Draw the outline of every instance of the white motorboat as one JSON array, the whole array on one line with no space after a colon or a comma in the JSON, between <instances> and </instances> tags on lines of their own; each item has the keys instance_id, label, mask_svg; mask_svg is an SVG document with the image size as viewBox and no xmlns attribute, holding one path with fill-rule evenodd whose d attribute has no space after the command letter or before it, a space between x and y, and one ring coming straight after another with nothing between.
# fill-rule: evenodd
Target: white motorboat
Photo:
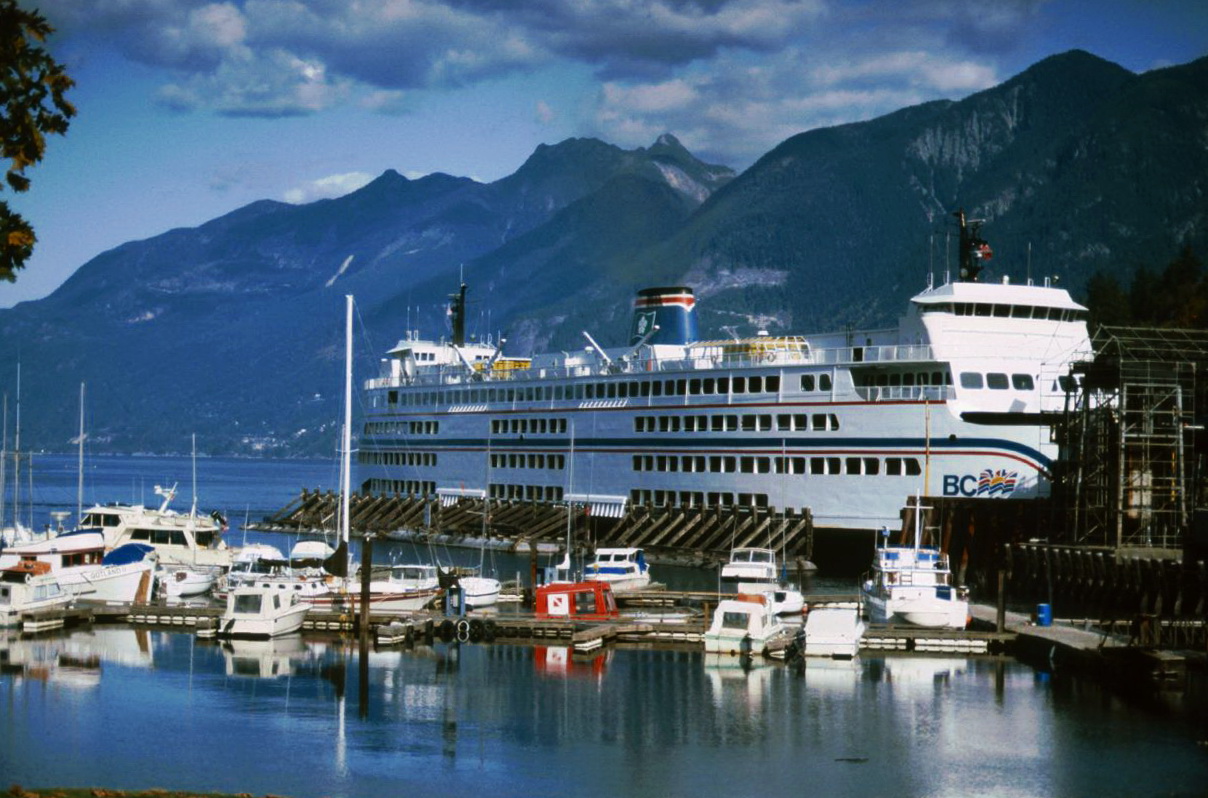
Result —
<instances>
[{"instance_id":1,"label":"white motorboat","mask_svg":"<svg viewBox=\"0 0 1208 798\"><path fill-rule=\"evenodd\" d=\"M873 623L892 623L896 621L928 628L965 628L969 618L967 590L954 585L946 553L922 545L922 516L925 509L917 497L914 506L914 541L912 546L891 546L886 543L888 532L883 530L882 540L875 550L872 571L863 582L861 591L867 617Z\"/></svg>"},{"instance_id":2,"label":"white motorboat","mask_svg":"<svg viewBox=\"0 0 1208 798\"><path fill-rule=\"evenodd\" d=\"M85 511L80 525L80 529L98 531L104 534L106 547L113 548L132 541L153 545L159 553L161 563L178 565L230 567L234 553L221 538L226 525L220 514L200 515L195 511L180 513L170 509L170 504L176 494L176 485L168 489L156 485L155 492L164 498L159 508L151 508L140 505L111 504L93 506Z\"/></svg>"},{"instance_id":3,"label":"white motorboat","mask_svg":"<svg viewBox=\"0 0 1208 798\"><path fill-rule=\"evenodd\" d=\"M865 625L857 608L826 607L812 610L807 616L804 626L804 642L803 653L807 656L814 656L838 658L852 658L858 653L860 642L865 630Z\"/></svg>"},{"instance_id":4,"label":"white motorboat","mask_svg":"<svg viewBox=\"0 0 1208 798\"><path fill-rule=\"evenodd\" d=\"M214 586L213 595L224 600L231 590L240 585L253 583L255 579L272 573L285 558L280 549L269 544L255 543L242 546L234 553L230 570L220 575Z\"/></svg>"},{"instance_id":5,"label":"white motorboat","mask_svg":"<svg viewBox=\"0 0 1208 798\"><path fill-rule=\"evenodd\" d=\"M779 585L774 589L766 591L773 613L780 616L802 615L806 608L806 604L803 593L791 585Z\"/></svg>"},{"instance_id":6,"label":"white motorboat","mask_svg":"<svg viewBox=\"0 0 1208 798\"><path fill-rule=\"evenodd\" d=\"M724 586L735 588L740 592L749 592L753 593L775 588L778 584L778 577L775 551L769 548L744 547L732 549L729 561L721 568L721 580Z\"/></svg>"},{"instance_id":7,"label":"white motorboat","mask_svg":"<svg viewBox=\"0 0 1208 798\"><path fill-rule=\"evenodd\" d=\"M49 563L25 560L0 571L0 627L12 627L22 625L24 616L29 613L68 607L73 603L75 595L64 589L52 571Z\"/></svg>"},{"instance_id":8,"label":"white motorboat","mask_svg":"<svg viewBox=\"0 0 1208 798\"><path fill-rule=\"evenodd\" d=\"M292 593L258 585L245 585L232 590L227 599L227 605L219 624L218 635L226 637L271 638L292 633L300 629L311 606Z\"/></svg>"},{"instance_id":9,"label":"white motorboat","mask_svg":"<svg viewBox=\"0 0 1208 798\"><path fill-rule=\"evenodd\" d=\"M156 570L159 589L163 597L171 599L190 598L203 595L211 591L222 572L217 568L194 567L179 565L165 565Z\"/></svg>"},{"instance_id":10,"label":"white motorboat","mask_svg":"<svg viewBox=\"0 0 1208 798\"><path fill-rule=\"evenodd\" d=\"M129 603L147 599L150 595L158 557L153 548L142 544L126 544L106 553L103 534L95 531L79 530L6 548L0 558L0 568L10 567L20 561L36 561L46 563L66 591L95 601Z\"/></svg>"},{"instance_id":11,"label":"white motorboat","mask_svg":"<svg viewBox=\"0 0 1208 798\"><path fill-rule=\"evenodd\" d=\"M642 549L630 547L626 548L596 548L595 559L584 568L584 581L604 581L609 583L615 593L640 590L648 586L651 580L649 568Z\"/></svg>"},{"instance_id":12,"label":"white motorboat","mask_svg":"<svg viewBox=\"0 0 1208 798\"><path fill-rule=\"evenodd\" d=\"M770 603L764 594L739 594L736 598L720 600L714 613L711 625L704 635L705 652L727 654L761 654L773 640L790 634L788 628L772 610Z\"/></svg>"},{"instance_id":13,"label":"white motorboat","mask_svg":"<svg viewBox=\"0 0 1208 798\"><path fill-rule=\"evenodd\" d=\"M740 593L766 594L775 615L797 615L803 613L805 606L804 594L795 587L781 581L775 550L769 548L743 547L732 550L729 562L722 566L721 579L723 586L733 589Z\"/></svg>"}]
</instances>

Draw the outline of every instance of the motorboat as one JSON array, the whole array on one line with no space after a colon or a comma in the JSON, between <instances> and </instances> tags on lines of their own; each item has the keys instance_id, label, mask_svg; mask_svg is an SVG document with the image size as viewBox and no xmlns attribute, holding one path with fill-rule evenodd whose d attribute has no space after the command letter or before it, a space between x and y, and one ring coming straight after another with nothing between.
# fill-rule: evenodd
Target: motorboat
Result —
<instances>
[{"instance_id":1,"label":"motorboat","mask_svg":"<svg viewBox=\"0 0 1208 798\"><path fill-rule=\"evenodd\" d=\"M713 614L712 621L704 636L705 653L738 654L761 654L773 640L790 634L788 628L774 612L766 594L740 594L733 598L721 600Z\"/></svg>"},{"instance_id":2,"label":"motorboat","mask_svg":"<svg viewBox=\"0 0 1208 798\"><path fill-rule=\"evenodd\" d=\"M803 654L807 656L829 657L842 659L855 657L865 630L865 625L857 608L825 607L812 609L806 618L803 630L804 641Z\"/></svg>"},{"instance_id":3,"label":"motorboat","mask_svg":"<svg viewBox=\"0 0 1208 798\"><path fill-rule=\"evenodd\" d=\"M863 582L861 592L867 618L874 623L901 622L921 627L963 629L969 621L967 589L954 585L947 555L938 549L922 545L922 516L925 509L917 497L914 506L914 545L888 546L888 530L883 530L880 543L875 549L872 570Z\"/></svg>"},{"instance_id":4,"label":"motorboat","mask_svg":"<svg viewBox=\"0 0 1208 798\"><path fill-rule=\"evenodd\" d=\"M795 587L788 585L778 585L773 589L765 591L771 604L773 614L782 616L800 615L806 611L806 605L804 594Z\"/></svg>"},{"instance_id":5,"label":"motorboat","mask_svg":"<svg viewBox=\"0 0 1208 798\"><path fill-rule=\"evenodd\" d=\"M536 590L535 605L535 613L539 619L562 618L574 620L605 620L619 617L619 612L611 586L607 582L595 581L581 581L579 582L554 582L539 586Z\"/></svg>"},{"instance_id":6,"label":"motorboat","mask_svg":"<svg viewBox=\"0 0 1208 798\"><path fill-rule=\"evenodd\" d=\"M603 581L609 583L613 591L618 593L643 589L649 585L651 578L643 550L639 548L596 548L594 560L584 568L584 581Z\"/></svg>"},{"instance_id":7,"label":"motorboat","mask_svg":"<svg viewBox=\"0 0 1208 798\"><path fill-rule=\"evenodd\" d=\"M221 569L178 565L168 565L159 567L157 574L159 589L163 597L171 599L190 598L204 595L212 590L221 573Z\"/></svg>"},{"instance_id":8,"label":"motorboat","mask_svg":"<svg viewBox=\"0 0 1208 798\"><path fill-rule=\"evenodd\" d=\"M275 568L286 558L280 549L272 545L261 543L255 543L242 546L235 553L229 570L220 575L214 586L213 595L225 599L230 590L240 585L253 583L256 578L273 573Z\"/></svg>"},{"instance_id":9,"label":"motorboat","mask_svg":"<svg viewBox=\"0 0 1208 798\"><path fill-rule=\"evenodd\" d=\"M729 561L722 566L721 579L723 586L745 593L756 593L775 588L780 584L775 550L769 548L745 547L732 549Z\"/></svg>"},{"instance_id":10,"label":"motorboat","mask_svg":"<svg viewBox=\"0 0 1208 798\"><path fill-rule=\"evenodd\" d=\"M228 596L226 607L219 624L217 635L225 637L254 638L271 638L299 631L312 605L299 599L295 594L257 585L245 585L232 590Z\"/></svg>"},{"instance_id":11,"label":"motorboat","mask_svg":"<svg viewBox=\"0 0 1208 798\"><path fill-rule=\"evenodd\" d=\"M150 596L158 555L152 547L144 544L125 544L111 551L106 551L103 534L88 530L78 530L6 548L0 558L0 568L6 568L22 561L34 561L46 563L65 591L74 595L101 602L128 603L146 599Z\"/></svg>"},{"instance_id":12,"label":"motorboat","mask_svg":"<svg viewBox=\"0 0 1208 798\"><path fill-rule=\"evenodd\" d=\"M0 627L13 627L23 625L26 614L69 607L76 597L64 588L53 573L50 564L34 560L23 560L0 571Z\"/></svg>"},{"instance_id":13,"label":"motorboat","mask_svg":"<svg viewBox=\"0 0 1208 798\"><path fill-rule=\"evenodd\" d=\"M769 548L741 547L732 550L729 561L721 567L721 580L724 586L746 594L766 594L775 615L800 615L805 609L804 595L799 589L781 580L775 550Z\"/></svg>"},{"instance_id":14,"label":"motorboat","mask_svg":"<svg viewBox=\"0 0 1208 798\"><path fill-rule=\"evenodd\" d=\"M170 505L176 494L176 486L165 488L157 485L154 491L164 499L158 508L121 504L96 505L85 510L79 529L103 532L106 547L111 548L130 542L145 543L155 547L164 565L177 565L230 567L234 553L221 537L227 525L219 513L198 514L195 509L185 514L171 509Z\"/></svg>"}]
</instances>

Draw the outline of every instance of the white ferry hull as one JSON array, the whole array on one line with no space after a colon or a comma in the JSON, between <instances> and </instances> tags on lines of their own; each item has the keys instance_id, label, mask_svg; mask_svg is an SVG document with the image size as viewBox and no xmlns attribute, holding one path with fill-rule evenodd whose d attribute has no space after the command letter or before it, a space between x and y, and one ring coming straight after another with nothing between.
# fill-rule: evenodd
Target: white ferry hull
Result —
<instances>
[{"instance_id":1,"label":"white ferry hull","mask_svg":"<svg viewBox=\"0 0 1208 798\"><path fill-rule=\"evenodd\" d=\"M896 328L716 341L695 340L695 300L689 287L650 289L638 293L630 347L600 348L592 338L587 350L508 358L497 347L464 342L464 289L450 310L455 321L453 343L408 337L391 350L379 377L365 382L368 409L359 454L360 483L367 492L585 506L592 516L620 517L634 506L698 508L761 507L774 511L809 512L817 529L864 530L897 525L899 508L910 494L1016 501L1050 496L1050 470L1058 453L1046 415L1063 411L1072 363L1091 356L1084 308L1055 287L968 281L929 287L914 297ZM972 279L979 269L969 260L989 258L989 248L961 214L962 270Z\"/></svg>"}]
</instances>

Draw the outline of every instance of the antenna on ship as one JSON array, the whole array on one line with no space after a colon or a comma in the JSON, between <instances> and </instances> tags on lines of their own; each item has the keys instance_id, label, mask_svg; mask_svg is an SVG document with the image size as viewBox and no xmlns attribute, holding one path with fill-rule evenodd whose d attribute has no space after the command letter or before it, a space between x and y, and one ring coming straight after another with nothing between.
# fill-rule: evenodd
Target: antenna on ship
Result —
<instances>
[{"instance_id":1,"label":"antenna on ship","mask_svg":"<svg viewBox=\"0 0 1208 798\"><path fill-rule=\"evenodd\" d=\"M450 303L448 312L451 320L452 328L452 344L457 347L463 347L465 343L465 308L467 285L461 281L458 293L449 295Z\"/></svg>"},{"instance_id":2,"label":"antenna on ship","mask_svg":"<svg viewBox=\"0 0 1208 798\"><path fill-rule=\"evenodd\" d=\"M979 274L984 267L983 262L992 258L992 251L986 241L980 237L980 229L985 220L979 219L967 219L963 208L952 213L958 220L960 236L959 247L959 276L962 281L976 282Z\"/></svg>"}]
</instances>

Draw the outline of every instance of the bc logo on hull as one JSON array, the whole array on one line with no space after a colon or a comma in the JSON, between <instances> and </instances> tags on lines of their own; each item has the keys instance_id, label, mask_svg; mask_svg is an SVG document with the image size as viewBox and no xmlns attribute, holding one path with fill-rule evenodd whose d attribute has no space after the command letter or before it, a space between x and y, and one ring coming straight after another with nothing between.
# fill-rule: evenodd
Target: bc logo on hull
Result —
<instances>
[{"instance_id":1,"label":"bc logo on hull","mask_svg":"<svg viewBox=\"0 0 1208 798\"><path fill-rule=\"evenodd\" d=\"M947 474L943 475L943 495L948 496L983 497L1006 497L1013 493L1018 483L1019 477L1018 473L1004 469L985 469L977 476L969 474L963 475Z\"/></svg>"}]
</instances>

